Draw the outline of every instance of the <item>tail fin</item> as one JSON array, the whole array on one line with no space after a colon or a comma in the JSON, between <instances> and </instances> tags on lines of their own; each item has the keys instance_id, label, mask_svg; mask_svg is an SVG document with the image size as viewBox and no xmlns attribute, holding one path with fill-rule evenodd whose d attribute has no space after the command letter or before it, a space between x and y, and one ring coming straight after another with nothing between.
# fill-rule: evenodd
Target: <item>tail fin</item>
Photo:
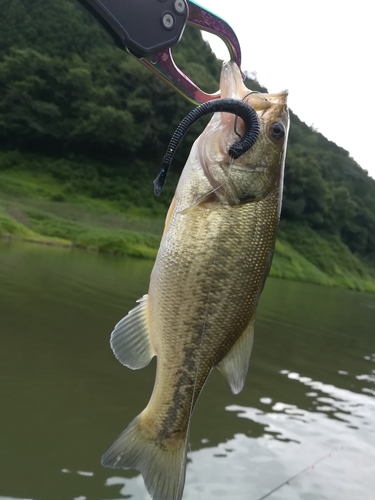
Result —
<instances>
[{"instance_id":1,"label":"tail fin","mask_svg":"<svg viewBox=\"0 0 375 500\"><path fill-rule=\"evenodd\" d=\"M102 457L102 466L117 468L133 468L141 472L147 489L153 500L181 500L185 483L186 461L186 448L184 440L180 440L173 445L151 437L143 431L139 414L118 437Z\"/></svg>"}]
</instances>

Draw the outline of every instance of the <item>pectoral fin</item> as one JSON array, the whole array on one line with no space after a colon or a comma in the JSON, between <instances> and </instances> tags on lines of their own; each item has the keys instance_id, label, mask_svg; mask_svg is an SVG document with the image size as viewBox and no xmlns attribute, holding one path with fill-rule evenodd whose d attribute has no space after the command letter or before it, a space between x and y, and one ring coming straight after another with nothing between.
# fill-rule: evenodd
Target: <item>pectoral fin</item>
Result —
<instances>
[{"instance_id":1,"label":"pectoral fin","mask_svg":"<svg viewBox=\"0 0 375 500\"><path fill-rule=\"evenodd\" d=\"M217 366L220 372L227 381L233 393L238 394L243 388L245 382L249 364L250 357L252 349L254 336L254 329L255 315L254 315L247 328L228 353Z\"/></svg>"},{"instance_id":2,"label":"pectoral fin","mask_svg":"<svg viewBox=\"0 0 375 500\"><path fill-rule=\"evenodd\" d=\"M222 186L220 184L219 186L211 190L203 195L198 195L195 200L193 204L186 208L180 211L180 214L184 215L191 212L193 210L198 206L203 203L209 202L211 201L212 202L216 200L215 192L219 190Z\"/></svg>"},{"instance_id":3,"label":"pectoral fin","mask_svg":"<svg viewBox=\"0 0 375 500\"><path fill-rule=\"evenodd\" d=\"M142 368L147 365L155 354L155 352L151 344L149 332L147 308L148 308L147 295L138 300L139 305L130 311L115 327L111 335L110 343L113 351L117 359L126 366L132 369L137 369Z\"/></svg>"}]
</instances>

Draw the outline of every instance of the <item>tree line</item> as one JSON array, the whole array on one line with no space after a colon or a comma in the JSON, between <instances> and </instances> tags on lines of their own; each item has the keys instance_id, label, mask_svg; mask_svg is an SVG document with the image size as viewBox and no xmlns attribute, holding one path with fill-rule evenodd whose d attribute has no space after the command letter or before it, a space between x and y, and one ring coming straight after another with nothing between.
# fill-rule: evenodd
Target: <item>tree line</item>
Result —
<instances>
[{"instance_id":1,"label":"tree line","mask_svg":"<svg viewBox=\"0 0 375 500\"><path fill-rule=\"evenodd\" d=\"M136 165L139 172L147 171L155 161L160 162L166 146L176 126L192 106L129 55L117 48L97 23L73 0L0 0L1 15L0 22L0 145L2 150L14 150L66 157L73 156L104 161L126 158L126 162L116 163L116 169L102 169L103 185L113 185L103 177L121 178L124 183L129 176L136 185L134 169L128 165ZM282 219L290 223L305 224L322 233L339 236L353 253L375 265L375 182L344 150L302 122L295 114L291 113L291 124L286 165ZM173 52L177 64L205 90L211 92L217 90L221 65L197 30L187 28L180 43ZM204 123L198 123L189 132L177 152L175 164L182 168L193 141L204 127ZM255 90L264 90L257 82L248 77L246 85ZM100 196L108 196L108 192L101 190ZM75 168L79 168L79 162L75 162Z\"/></svg>"}]
</instances>

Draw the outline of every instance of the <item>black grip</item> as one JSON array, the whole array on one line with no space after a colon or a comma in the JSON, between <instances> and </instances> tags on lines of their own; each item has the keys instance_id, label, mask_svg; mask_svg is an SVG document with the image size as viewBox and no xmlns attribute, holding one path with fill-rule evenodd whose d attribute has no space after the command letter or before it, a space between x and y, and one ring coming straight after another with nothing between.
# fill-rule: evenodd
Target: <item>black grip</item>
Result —
<instances>
[{"instance_id":1,"label":"black grip","mask_svg":"<svg viewBox=\"0 0 375 500\"><path fill-rule=\"evenodd\" d=\"M138 57L148 56L170 47L178 43L183 33L188 17L188 5L186 0L79 0L77 1L89 11L113 38L117 46L123 49L127 49Z\"/></svg>"}]
</instances>

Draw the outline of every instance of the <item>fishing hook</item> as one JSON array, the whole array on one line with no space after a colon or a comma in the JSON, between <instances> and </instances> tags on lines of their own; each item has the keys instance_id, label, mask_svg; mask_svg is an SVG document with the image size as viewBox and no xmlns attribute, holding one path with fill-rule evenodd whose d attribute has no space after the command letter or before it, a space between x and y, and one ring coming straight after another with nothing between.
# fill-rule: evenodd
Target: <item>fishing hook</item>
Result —
<instances>
[{"instance_id":1,"label":"fishing hook","mask_svg":"<svg viewBox=\"0 0 375 500\"><path fill-rule=\"evenodd\" d=\"M234 132L241 140L241 136L237 130L237 125L238 117L236 114L234 124ZM260 94L260 92L258 91L249 91L248 93L244 95L244 96L241 100L243 101L250 95L255 93Z\"/></svg>"},{"instance_id":2,"label":"fishing hook","mask_svg":"<svg viewBox=\"0 0 375 500\"><path fill-rule=\"evenodd\" d=\"M176 150L188 129L198 120L202 117L210 113L221 112L226 112L234 114L242 118L245 124L245 132L238 142L233 143L228 152L230 157L234 159L238 158L252 147L256 141L260 133L260 123L256 112L252 107L240 100L228 98L222 98L209 101L202 104L191 111L181 122L177 128L171 139L164 157L161 170L153 183L155 196L159 195L165 183L168 172Z\"/></svg>"}]
</instances>

